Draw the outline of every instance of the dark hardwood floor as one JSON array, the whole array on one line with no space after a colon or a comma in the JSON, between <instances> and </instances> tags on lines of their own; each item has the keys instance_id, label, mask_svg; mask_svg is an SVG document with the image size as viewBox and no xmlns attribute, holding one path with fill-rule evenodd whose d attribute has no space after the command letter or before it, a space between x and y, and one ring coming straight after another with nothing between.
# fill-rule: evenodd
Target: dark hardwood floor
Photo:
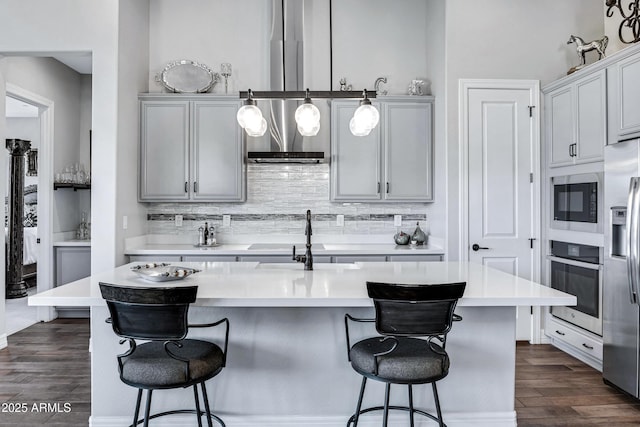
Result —
<instances>
[{"instance_id":1,"label":"dark hardwood floor","mask_svg":"<svg viewBox=\"0 0 640 427\"><path fill-rule=\"evenodd\" d=\"M47 323L39 323L8 337L8 347L0 351L0 426L18 426L22 427L49 426L62 427L87 426L90 413L90 387L89 322L84 319L62 319Z\"/></svg>"},{"instance_id":2,"label":"dark hardwood floor","mask_svg":"<svg viewBox=\"0 0 640 427\"><path fill-rule=\"evenodd\" d=\"M90 413L90 365L88 348L89 334L89 321L80 319L63 319L52 322L36 324L9 337L9 347L0 351L0 426L47 426L64 427L87 426ZM550 345L531 346L525 343L518 343L516 357L516 408L519 426L640 426L640 403L605 385L599 372ZM26 404L26 412L14 412L23 408L22 403Z\"/></svg>"},{"instance_id":3,"label":"dark hardwood floor","mask_svg":"<svg viewBox=\"0 0 640 427\"><path fill-rule=\"evenodd\" d=\"M519 342L516 351L516 399L515 406L519 426L531 427L536 426L640 426L640 403L603 383L601 373L587 365L550 345L531 345Z\"/></svg>"}]
</instances>

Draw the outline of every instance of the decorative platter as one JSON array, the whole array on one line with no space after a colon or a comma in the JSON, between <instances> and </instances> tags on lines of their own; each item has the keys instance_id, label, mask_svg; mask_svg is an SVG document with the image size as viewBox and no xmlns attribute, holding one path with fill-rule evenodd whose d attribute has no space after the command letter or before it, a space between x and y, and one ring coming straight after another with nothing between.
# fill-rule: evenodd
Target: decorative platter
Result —
<instances>
[{"instance_id":1,"label":"decorative platter","mask_svg":"<svg viewBox=\"0 0 640 427\"><path fill-rule=\"evenodd\" d=\"M149 263L140 265L132 266L131 270L143 279L156 282L160 282L180 280L200 271L194 268L177 266L172 266L167 263Z\"/></svg>"},{"instance_id":2,"label":"decorative platter","mask_svg":"<svg viewBox=\"0 0 640 427\"><path fill-rule=\"evenodd\" d=\"M179 60L167 64L161 73L157 76L156 80L171 92L184 93L201 93L209 91L212 88L220 81L220 75L212 70L204 64L189 60Z\"/></svg>"}]
</instances>

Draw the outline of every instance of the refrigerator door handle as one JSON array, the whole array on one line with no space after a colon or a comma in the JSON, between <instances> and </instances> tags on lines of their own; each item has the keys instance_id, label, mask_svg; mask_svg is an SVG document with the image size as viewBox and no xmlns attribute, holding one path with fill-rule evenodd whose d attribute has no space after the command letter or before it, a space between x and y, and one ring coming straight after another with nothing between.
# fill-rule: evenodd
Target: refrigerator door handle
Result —
<instances>
[{"instance_id":1,"label":"refrigerator door handle","mask_svg":"<svg viewBox=\"0 0 640 427\"><path fill-rule=\"evenodd\" d=\"M627 222L627 268L629 284L630 300L632 304L638 304L637 294L639 271L638 256L639 250L638 227L640 219L639 206L638 207L639 199L638 194L639 180L638 176L630 178L630 184L627 209L628 213Z\"/></svg>"}]
</instances>

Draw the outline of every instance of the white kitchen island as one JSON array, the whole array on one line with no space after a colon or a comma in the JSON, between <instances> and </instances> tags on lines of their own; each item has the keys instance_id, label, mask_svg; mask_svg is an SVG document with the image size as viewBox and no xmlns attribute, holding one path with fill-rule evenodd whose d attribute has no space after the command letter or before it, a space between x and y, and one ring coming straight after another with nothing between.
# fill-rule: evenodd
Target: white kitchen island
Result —
<instances>
[{"instance_id":1,"label":"white kitchen island","mask_svg":"<svg viewBox=\"0 0 640 427\"><path fill-rule=\"evenodd\" d=\"M355 408L361 378L348 364L344 328L344 313L361 317L373 317L373 309L364 284L367 280L403 283L438 283L467 281L467 288L455 311L465 319L454 324L446 345L452 361L449 376L438 383L444 418L448 426L516 426L516 415L514 406L516 305L544 306L577 304L575 297L493 269L465 262L398 262L342 264L316 264L314 271L303 271L303 264L213 263L178 263L204 270L181 281L158 283L145 281L130 270L130 264L29 297L29 305L50 306L91 306L92 407L90 425L96 427L119 427L129 425L134 410L136 390L119 382L116 355L127 350L105 321L109 312L100 295L98 284L104 282L129 286L169 286L198 285L198 297L190 312L191 322L213 321L227 316L231 323L228 362L223 372L207 383L212 410L224 419L228 427L279 426L343 427ZM152 411L193 407L192 389L154 392ZM180 415L160 418L151 423L156 426L196 426L195 416ZM430 386L413 387L415 406L432 410L434 406ZM384 396L383 384L371 381L365 396L365 406L382 404ZM352 340L374 334L373 324L351 324ZM406 404L406 387L396 386L391 389L391 403ZM195 329L190 336L218 340L222 330ZM360 417L360 427L381 426L379 412ZM390 416L390 426L408 426L408 414L398 413ZM434 425L419 418L417 425Z\"/></svg>"}]
</instances>

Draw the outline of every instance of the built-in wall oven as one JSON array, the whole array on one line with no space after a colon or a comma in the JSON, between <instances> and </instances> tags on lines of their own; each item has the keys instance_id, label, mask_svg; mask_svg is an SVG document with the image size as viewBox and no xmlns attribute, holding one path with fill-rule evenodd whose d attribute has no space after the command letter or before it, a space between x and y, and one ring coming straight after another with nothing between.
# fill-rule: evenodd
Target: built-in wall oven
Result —
<instances>
[{"instance_id":1,"label":"built-in wall oven","mask_svg":"<svg viewBox=\"0 0 640 427\"><path fill-rule=\"evenodd\" d=\"M557 229L599 233L603 232L603 200L602 196L603 180L603 174L598 172L552 177L552 216L551 227Z\"/></svg>"},{"instance_id":2,"label":"built-in wall oven","mask_svg":"<svg viewBox=\"0 0 640 427\"><path fill-rule=\"evenodd\" d=\"M603 251L601 247L557 241L551 240L551 255L549 256L550 286L555 289L577 296L577 305L568 307L555 306L551 308L552 315L598 335L602 336L602 273Z\"/></svg>"}]
</instances>

